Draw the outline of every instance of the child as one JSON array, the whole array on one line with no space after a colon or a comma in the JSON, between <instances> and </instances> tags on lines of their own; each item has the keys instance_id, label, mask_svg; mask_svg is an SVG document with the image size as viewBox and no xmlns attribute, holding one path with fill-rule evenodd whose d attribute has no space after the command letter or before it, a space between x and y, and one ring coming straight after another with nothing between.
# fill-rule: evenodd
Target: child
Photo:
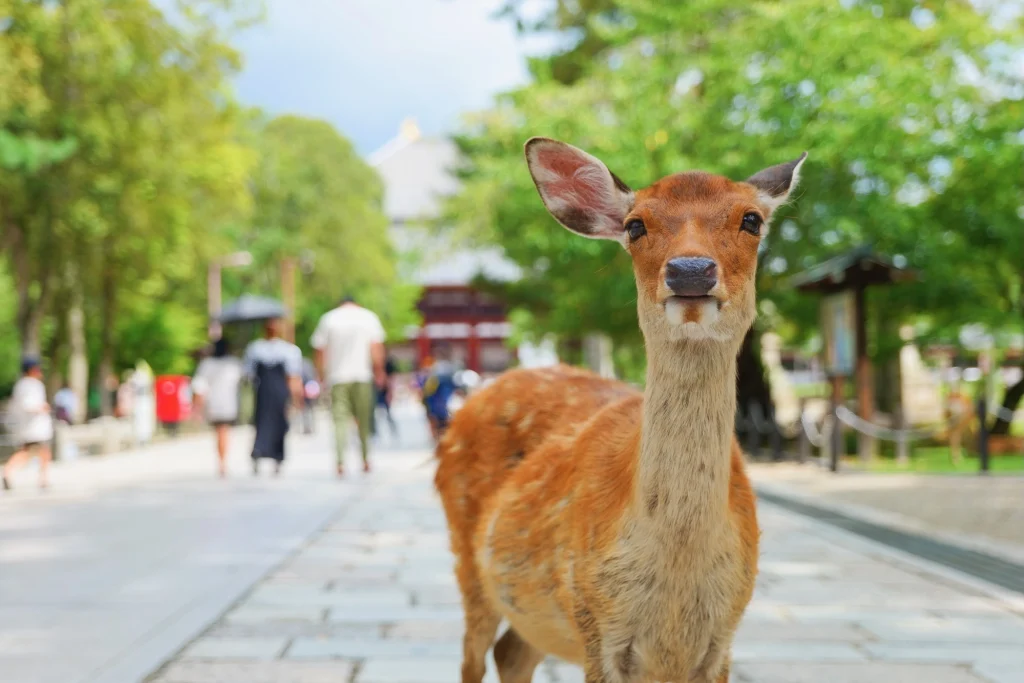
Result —
<instances>
[{"instance_id":1,"label":"child","mask_svg":"<svg viewBox=\"0 0 1024 683\"><path fill-rule=\"evenodd\" d=\"M24 465L32 453L37 453L40 459L40 489L48 488L48 468L51 457L50 444L53 438L53 424L39 362L35 359L29 358L22 362L22 377L15 385L11 402L12 415L15 419L15 434L19 447L4 466L2 474L2 485L5 490L11 489L10 478L14 471Z\"/></svg>"},{"instance_id":2,"label":"child","mask_svg":"<svg viewBox=\"0 0 1024 683\"><path fill-rule=\"evenodd\" d=\"M433 436L436 442L442 436L450 421L449 401L458 389L455 377L455 366L449 361L443 357L431 365L423 385L423 391L424 401Z\"/></svg>"}]
</instances>

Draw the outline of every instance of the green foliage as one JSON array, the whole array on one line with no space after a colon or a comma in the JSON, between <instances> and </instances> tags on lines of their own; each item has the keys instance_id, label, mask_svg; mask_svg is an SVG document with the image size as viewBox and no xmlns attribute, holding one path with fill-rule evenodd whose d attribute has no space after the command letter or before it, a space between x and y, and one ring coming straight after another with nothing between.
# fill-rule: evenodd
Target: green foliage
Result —
<instances>
[{"instance_id":1,"label":"green foliage","mask_svg":"<svg viewBox=\"0 0 1024 683\"><path fill-rule=\"evenodd\" d=\"M0 396L6 396L18 378L19 372L19 343L16 335L8 333L0 334ZM16 304L12 279L1 261L0 263L0 329L7 330L14 330L16 322Z\"/></svg>"},{"instance_id":2,"label":"green foliage","mask_svg":"<svg viewBox=\"0 0 1024 683\"><path fill-rule=\"evenodd\" d=\"M23 137L19 137L5 130L0 130L0 168L6 171L23 171L30 174L35 173L44 168L68 159L77 150L77 142L72 139L64 139L56 142L44 140L31 134Z\"/></svg>"},{"instance_id":3,"label":"green foliage","mask_svg":"<svg viewBox=\"0 0 1024 683\"><path fill-rule=\"evenodd\" d=\"M666 3L647 0L617 0L590 16L572 14L578 3L553 2L544 27L573 29L580 38L546 63L535 63L535 82L501 97L492 109L472 118L458 141L468 160L461 173L465 190L448 205L448 216L468 238L501 245L528 275L506 291L514 303L531 309L539 331L575 335L601 328L622 344L638 343L628 259L617 245L581 240L558 228L538 200L523 159L522 144L532 134L560 138L594 153L627 183L637 188L674 171L702 169L742 180L763 167L810 152L796 202L780 211L765 245L759 279L763 305L790 343L805 343L817 328L817 300L789 290L785 279L809 265L866 241L920 271L920 283L870 291L870 303L887 321L915 321L931 336L948 335L966 322L981 322L993 328L1022 329L1024 166L1024 82L1011 61L1024 45L1020 21L994 21L969 2L826 2L819 0ZM571 78L554 73L560 61L586 55L586 71ZM884 356L896 347L874 349Z\"/></svg>"},{"instance_id":4,"label":"green foliage","mask_svg":"<svg viewBox=\"0 0 1024 683\"><path fill-rule=\"evenodd\" d=\"M414 305L419 290L396 279L397 256L388 238L381 182L345 139L327 123L286 116L272 120L236 104L228 83L242 63L230 36L263 17L263 0L178 0L172 4L141 0L68 0L42 3L28 0L0 0L0 255L0 320L11 333L0 338L0 388L17 372L19 352L42 352L53 370L62 370L70 352L69 309L84 312L87 355L94 379L146 359L157 373L192 371L192 353L206 344L207 264L224 254L247 248L255 257L252 267L224 272L224 299L247 291L280 296L280 260L291 256L299 262L297 341L306 344L318 317L348 291L379 312L394 337L416 319Z\"/></svg>"},{"instance_id":5,"label":"green foliage","mask_svg":"<svg viewBox=\"0 0 1024 683\"><path fill-rule=\"evenodd\" d=\"M605 25L628 21L627 17L618 9L616 0L554 0L547 9L536 16L536 3L530 3L523 0L506 0L498 15L514 19L518 30L524 33L555 31L573 39L567 47L545 58L534 59L529 62L533 73L548 74L558 82L569 84L575 82L586 74L590 61L613 44L605 32L596 28ZM529 16L523 16L524 4L535 12Z\"/></svg>"},{"instance_id":6,"label":"green foliage","mask_svg":"<svg viewBox=\"0 0 1024 683\"><path fill-rule=\"evenodd\" d=\"M239 110L226 95L227 80L239 64L238 56L212 22L207 9L229 15L247 2L181 3L173 23L149 0L126 0L112 4L98 0L58 3L10 1L3 43L20 61L7 74L21 89L0 108L0 160L7 171L0 179L0 236L18 291L17 326L24 349L57 358L64 356L65 313L71 305L83 306L92 355L110 367L118 357L135 359L143 354L179 359L195 343L204 321L174 312L204 306L205 287L195 278L211 246L211 224L245 215L247 196L245 184L253 155L238 141ZM163 334L155 334L162 318Z\"/></svg>"},{"instance_id":7,"label":"green foliage","mask_svg":"<svg viewBox=\"0 0 1024 683\"><path fill-rule=\"evenodd\" d=\"M252 266L225 276L225 292L232 296L248 290L278 296L281 257L295 257L300 264L296 340L304 349L321 314L337 305L343 294L350 293L364 305L380 313L390 337L398 337L406 325L415 324L414 305L420 290L402 283L396 276L397 255L387 233L387 220L382 210L383 186L375 171L357 154L351 143L326 122L286 115L257 125L252 136L260 157L251 184L253 214L249 221L228 231L232 243L251 252L255 261Z\"/></svg>"},{"instance_id":8,"label":"green foliage","mask_svg":"<svg viewBox=\"0 0 1024 683\"><path fill-rule=\"evenodd\" d=\"M175 2L82 0L43 3L26 0L0 0L0 255L0 321L10 333L0 338L0 388L13 378L19 352L42 352L53 370L62 370L70 352L69 309L84 312L86 351L94 379L146 359L158 373L192 371L192 353L206 343L206 266L215 257L245 248L255 256L252 268L224 272L224 298L248 291L280 296L280 258L296 257L301 264L298 287L298 341L306 342L318 317L347 290L381 312L390 333L397 334L415 319L416 288L395 282L397 257L388 239L380 182L347 141L327 123L287 117L271 120L237 105L228 84L242 63L230 36L262 18L263 0L179 0Z\"/></svg>"}]
</instances>

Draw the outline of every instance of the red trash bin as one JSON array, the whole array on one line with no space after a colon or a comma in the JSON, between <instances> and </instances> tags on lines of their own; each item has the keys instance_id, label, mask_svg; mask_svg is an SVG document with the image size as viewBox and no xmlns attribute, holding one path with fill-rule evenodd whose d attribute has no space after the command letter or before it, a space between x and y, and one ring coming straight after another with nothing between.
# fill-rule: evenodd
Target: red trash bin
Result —
<instances>
[{"instance_id":1,"label":"red trash bin","mask_svg":"<svg viewBox=\"0 0 1024 683\"><path fill-rule=\"evenodd\" d=\"M175 424L189 419L191 408L190 377L183 375L164 375L155 377L156 412L157 420L165 424Z\"/></svg>"}]
</instances>

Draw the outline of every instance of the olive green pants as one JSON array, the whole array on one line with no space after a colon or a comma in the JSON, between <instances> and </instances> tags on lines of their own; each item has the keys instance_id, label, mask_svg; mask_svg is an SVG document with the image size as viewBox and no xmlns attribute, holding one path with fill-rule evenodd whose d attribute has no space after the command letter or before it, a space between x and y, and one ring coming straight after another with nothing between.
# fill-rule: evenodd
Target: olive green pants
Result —
<instances>
[{"instance_id":1,"label":"olive green pants","mask_svg":"<svg viewBox=\"0 0 1024 683\"><path fill-rule=\"evenodd\" d=\"M331 411L335 435L336 454L338 467L343 465L350 421L354 418L358 431L363 461L367 464L369 455L368 446L374 402L373 385L369 382L340 383L331 387Z\"/></svg>"}]
</instances>

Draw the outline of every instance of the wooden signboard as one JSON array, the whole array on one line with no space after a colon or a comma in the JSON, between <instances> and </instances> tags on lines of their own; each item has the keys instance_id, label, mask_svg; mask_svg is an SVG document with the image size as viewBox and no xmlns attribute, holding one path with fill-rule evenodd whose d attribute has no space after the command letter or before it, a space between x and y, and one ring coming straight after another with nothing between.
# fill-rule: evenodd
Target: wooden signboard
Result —
<instances>
[{"instance_id":1,"label":"wooden signboard","mask_svg":"<svg viewBox=\"0 0 1024 683\"><path fill-rule=\"evenodd\" d=\"M854 373L856 358L856 303L853 291L848 290L823 297L821 301L821 320L824 348L825 371L829 377L851 377Z\"/></svg>"}]
</instances>

